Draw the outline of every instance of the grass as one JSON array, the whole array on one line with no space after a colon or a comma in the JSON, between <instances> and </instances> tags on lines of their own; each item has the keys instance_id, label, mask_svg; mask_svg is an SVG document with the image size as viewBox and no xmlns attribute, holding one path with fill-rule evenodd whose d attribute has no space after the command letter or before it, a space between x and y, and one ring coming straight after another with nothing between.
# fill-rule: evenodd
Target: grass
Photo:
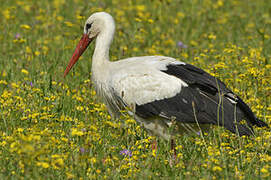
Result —
<instances>
[{"instance_id":1,"label":"grass","mask_svg":"<svg viewBox=\"0 0 271 180\"><path fill-rule=\"evenodd\" d=\"M271 16L271 4L263 0L254 1L228 0L195 0L187 1L175 0L145 1L141 0L135 1L119 0L121 1L67 0L43 1L2 0L0 15L0 126L0 179L7 179L165 179L222 179L269 179L271 171L271 129L256 128L255 137L238 137L222 128L216 127L203 137L184 135L177 138L177 162L170 166L171 151L168 142L158 139L158 151L152 151L151 142L156 137L151 137L132 119L125 115L120 119L112 120L108 114L105 106L98 101L90 79L91 58L93 45L87 51L70 74L64 80L63 72L83 31L84 20L95 11L105 11L112 14L117 24L115 38L111 48L111 59L115 60L133 56L160 54L173 57L195 65L218 77L247 102L258 117L271 125L271 119ZM187 45L187 49L179 47L178 42Z\"/></svg>"}]
</instances>

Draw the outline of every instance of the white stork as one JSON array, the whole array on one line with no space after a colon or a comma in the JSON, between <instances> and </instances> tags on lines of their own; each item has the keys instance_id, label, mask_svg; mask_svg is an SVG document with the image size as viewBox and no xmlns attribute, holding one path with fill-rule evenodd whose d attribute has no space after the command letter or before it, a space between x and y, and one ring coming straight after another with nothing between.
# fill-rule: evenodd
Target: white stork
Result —
<instances>
[{"instance_id":1,"label":"white stork","mask_svg":"<svg viewBox=\"0 0 271 180\"><path fill-rule=\"evenodd\" d=\"M103 12L99 12L91 15L85 23L83 36L78 44L72 57L65 71L64 76L66 76L93 39L96 39L95 49L92 59L92 77L97 93L103 100L112 116L117 117L122 109L129 109L129 113L142 125L153 134L157 135L169 140L172 134L168 130L173 120L182 131L195 131L195 127L199 127L212 124L222 126L234 133L241 135L249 135L253 133L253 125L261 127L268 125L262 121L257 119L250 108L239 97L226 87L224 83L204 71L192 65L182 62L170 57L158 56L153 56L133 57L114 62L109 61L109 49L114 35L115 25L113 18L110 14ZM240 123L243 119L245 123Z\"/></svg>"}]
</instances>

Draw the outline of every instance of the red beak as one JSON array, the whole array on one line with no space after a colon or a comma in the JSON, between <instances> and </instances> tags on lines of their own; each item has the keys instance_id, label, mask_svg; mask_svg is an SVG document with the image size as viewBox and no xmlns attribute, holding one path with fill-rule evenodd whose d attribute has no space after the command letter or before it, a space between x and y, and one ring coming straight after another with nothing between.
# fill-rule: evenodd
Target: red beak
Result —
<instances>
[{"instance_id":1,"label":"red beak","mask_svg":"<svg viewBox=\"0 0 271 180\"><path fill-rule=\"evenodd\" d=\"M77 45L75 50L66 69L64 73L64 78L72 68L74 64L75 64L86 49L90 43L93 39L94 38L89 38L87 34L83 34L82 38L81 39Z\"/></svg>"}]
</instances>

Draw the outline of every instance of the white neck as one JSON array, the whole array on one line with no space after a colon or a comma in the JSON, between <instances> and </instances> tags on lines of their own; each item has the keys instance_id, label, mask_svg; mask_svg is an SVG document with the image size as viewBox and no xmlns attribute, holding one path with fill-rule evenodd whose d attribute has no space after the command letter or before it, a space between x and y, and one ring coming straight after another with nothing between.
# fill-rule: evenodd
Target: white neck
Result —
<instances>
[{"instance_id":1,"label":"white neck","mask_svg":"<svg viewBox=\"0 0 271 180\"><path fill-rule=\"evenodd\" d=\"M113 39L115 29L115 25L113 19L105 19L104 25L103 28L100 29L100 33L97 35L94 53L92 59L92 74L96 80L99 80L103 75L107 65L110 64L109 57L109 51L111 43Z\"/></svg>"},{"instance_id":2,"label":"white neck","mask_svg":"<svg viewBox=\"0 0 271 180\"><path fill-rule=\"evenodd\" d=\"M111 43L113 39L115 29L115 25L113 19L109 18L105 18L104 21L102 28L100 30L99 34L97 35L95 47L94 53L92 59L94 64L98 63L98 64L106 62L110 61L109 60L109 50Z\"/></svg>"},{"instance_id":3,"label":"white neck","mask_svg":"<svg viewBox=\"0 0 271 180\"><path fill-rule=\"evenodd\" d=\"M94 53L92 58L93 64L99 63L97 64L103 63L109 61L109 50L112 39L112 37L110 37L108 33L100 33L97 37L95 47Z\"/></svg>"}]
</instances>

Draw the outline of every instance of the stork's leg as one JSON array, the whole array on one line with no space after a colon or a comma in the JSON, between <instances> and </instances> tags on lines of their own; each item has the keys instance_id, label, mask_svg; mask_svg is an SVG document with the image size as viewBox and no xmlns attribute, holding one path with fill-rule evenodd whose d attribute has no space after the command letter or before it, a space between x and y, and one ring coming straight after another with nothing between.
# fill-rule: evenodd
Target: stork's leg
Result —
<instances>
[{"instance_id":1,"label":"stork's leg","mask_svg":"<svg viewBox=\"0 0 271 180\"><path fill-rule=\"evenodd\" d=\"M172 167L177 164L177 159L176 150L175 146L176 147L175 141L173 138L171 139L170 140L171 151L169 152L173 153L169 161L169 165Z\"/></svg>"},{"instance_id":2,"label":"stork's leg","mask_svg":"<svg viewBox=\"0 0 271 180\"><path fill-rule=\"evenodd\" d=\"M173 153L173 157L172 155L174 161L175 160L176 160L177 155L176 154L176 147L175 149L176 145L175 141L172 137L171 142L171 150Z\"/></svg>"},{"instance_id":3,"label":"stork's leg","mask_svg":"<svg viewBox=\"0 0 271 180\"><path fill-rule=\"evenodd\" d=\"M152 142L152 150L153 150L157 151L157 142L155 138Z\"/></svg>"}]
</instances>

